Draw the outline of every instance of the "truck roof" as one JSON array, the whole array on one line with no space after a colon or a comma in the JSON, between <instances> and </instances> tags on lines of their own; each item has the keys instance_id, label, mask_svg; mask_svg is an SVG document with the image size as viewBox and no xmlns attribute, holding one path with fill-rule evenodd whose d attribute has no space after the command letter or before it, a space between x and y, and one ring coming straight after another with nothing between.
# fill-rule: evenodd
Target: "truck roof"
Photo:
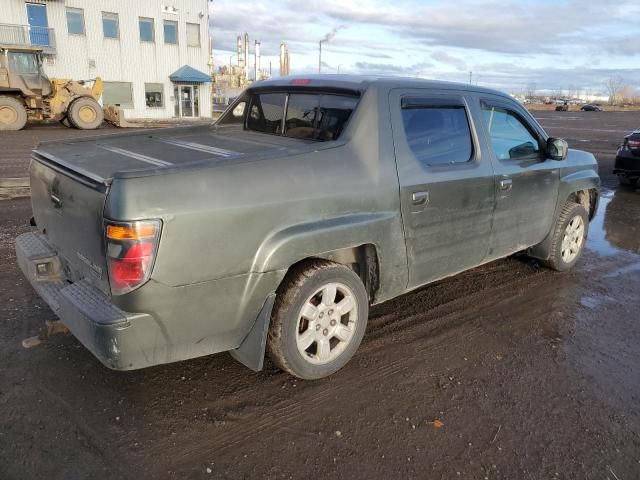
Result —
<instances>
[{"instance_id":1,"label":"truck roof","mask_svg":"<svg viewBox=\"0 0 640 480\"><path fill-rule=\"evenodd\" d=\"M429 88L452 89L485 93L510 97L503 92L492 89L464 83L408 77L365 75L335 74L313 74L311 75L298 75L274 78L255 82L251 85L250 89L259 89L273 87L277 88L299 86L346 89L363 92L372 84L384 88Z\"/></svg>"}]
</instances>

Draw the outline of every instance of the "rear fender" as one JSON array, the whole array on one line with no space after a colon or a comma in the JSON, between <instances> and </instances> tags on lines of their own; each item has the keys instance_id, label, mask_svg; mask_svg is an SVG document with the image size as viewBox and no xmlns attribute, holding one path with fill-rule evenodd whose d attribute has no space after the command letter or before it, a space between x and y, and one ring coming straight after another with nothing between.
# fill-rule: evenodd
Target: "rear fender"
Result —
<instances>
[{"instance_id":1,"label":"rear fender","mask_svg":"<svg viewBox=\"0 0 640 480\"><path fill-rule=\"evenodd\" d=\"M290 226L267 237L259 248L253 261L252 272L265 272L279 270L288 270L290 266L306 258L319 257L328 252L341 249L358 247L365 244L371 244L375 246L378 257L380 273L380 289L376 299L381 301L395 295L406 287L407 266L401 222L397 212L378 212L347 215Z\"/></svg>"}]
</instances>

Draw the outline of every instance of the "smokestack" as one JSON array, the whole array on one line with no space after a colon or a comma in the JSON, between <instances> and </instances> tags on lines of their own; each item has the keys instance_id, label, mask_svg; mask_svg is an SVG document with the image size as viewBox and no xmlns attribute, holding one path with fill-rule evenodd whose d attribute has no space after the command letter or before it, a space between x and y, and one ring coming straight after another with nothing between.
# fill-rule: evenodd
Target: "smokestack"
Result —
<instances>
[{"instance_id":1,"label":"smokestack","mask_svg":"<svg viewBox=\"0 0 640 480\"><path fill-rule=\"evenodd\" d=\"M245 78L248 82L249 78L249 37L248 33L244 33L244 58L245 74Z\"/></svg>"},{"instance_id":2,"label":"smokestack","mask_svg":"<svg viewBox=\"0 0 640 480\"><path fill-rule=\"evenodd\" d=\"M289 75L289 52L286 43L282 42L280 45L280 76L285 76Z\"/></svg>"},{"instance_id":3,"label":"smokestack","mask_svg":"<svg viewBox=\"0 0 640 480\"><path fill-rule=\"evenodd\" d=\"M256 40L254 46L254 53L255 57L254 62L254 80L258 81L259 79L260 67L260 47L261 43L260 42Z\"/></svg>"},{"instance_id":4,"label":"smokestack","mask_svg":"<svg viewBox=\"0 0 640 480\"><path fill-rule=\"evenodd\" d=\"M242 55L244 50L242 37L243 36L239 35L237 37L237 65L243 68L244 64L244 63Z\"/></svg>"}]
</instances>

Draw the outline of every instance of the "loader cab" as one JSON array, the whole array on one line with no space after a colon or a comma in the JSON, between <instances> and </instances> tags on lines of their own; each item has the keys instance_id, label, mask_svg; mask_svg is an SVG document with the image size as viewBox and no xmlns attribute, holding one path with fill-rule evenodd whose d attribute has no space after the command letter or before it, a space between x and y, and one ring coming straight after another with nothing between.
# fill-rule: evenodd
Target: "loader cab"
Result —
<instances>
[{"instance_id":1,"label":"loader cab","mask_svg":"<svg viewBox=\"0 0 640 480\"><path fill-rule=\"evenodd\" d=\"M0 91L9 91L18 92L26 97L39 96L46 97L52 93L52 87L49 79L42 68L42 50L38 48L22 47L0 47Z\"/></svg>"}]
</instances>

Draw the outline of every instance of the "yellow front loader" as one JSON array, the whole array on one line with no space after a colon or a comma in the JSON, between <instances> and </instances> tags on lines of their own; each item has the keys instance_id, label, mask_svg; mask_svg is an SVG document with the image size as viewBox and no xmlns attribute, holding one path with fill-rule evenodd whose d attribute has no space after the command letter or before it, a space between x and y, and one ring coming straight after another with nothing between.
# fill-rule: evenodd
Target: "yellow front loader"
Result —
<instances>
[{"instance_id":1,"label":"yellow front loader","mask_svg":"<svg viewBox=\"0 0 640 480\"><path fill-rule=\"evenodd\" d=\"M67 126L82 129L97 129L104 121L104 112L99 102L103 89L102 79L98 78L94 79L91 88L84 84L88 82L65 79L48 79L42 68L42 50L34 47L0 45L0 130L20 130L26 125L27 121L58 120Z\"/></svg>"}]
</instances>

